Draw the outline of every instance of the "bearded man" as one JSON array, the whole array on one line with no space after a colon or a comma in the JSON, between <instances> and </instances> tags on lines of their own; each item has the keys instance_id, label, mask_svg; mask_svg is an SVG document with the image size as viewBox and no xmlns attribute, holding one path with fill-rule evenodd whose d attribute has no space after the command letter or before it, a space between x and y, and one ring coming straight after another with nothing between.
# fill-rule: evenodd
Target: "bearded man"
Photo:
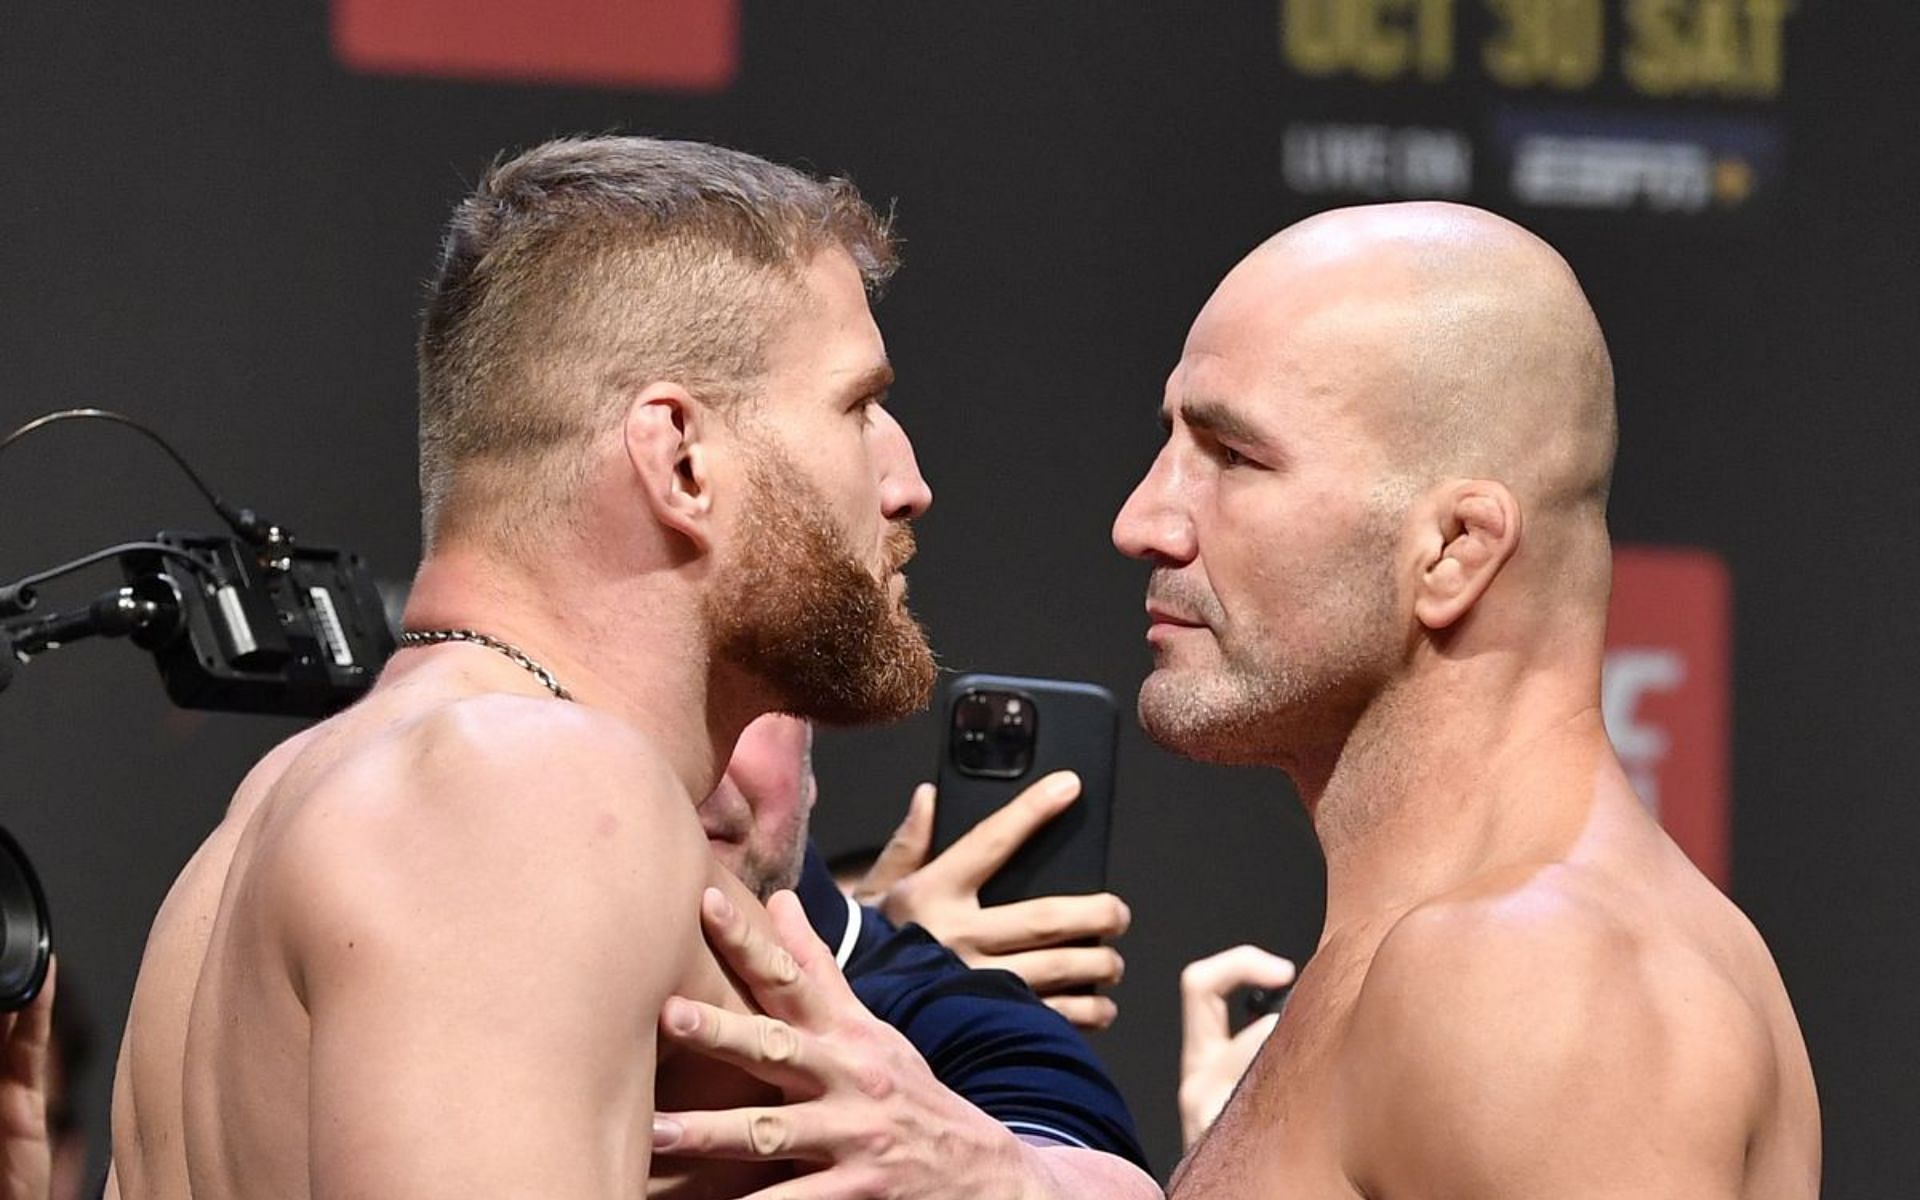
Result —
<instances>
[{"instance_id":1,"label":"bearded man","mask_svg":"<svg viewBox=\"0 0 1920 1200\"><path fill-rule=\"evenodd\" d=\"M925 703L935 671L922 631L903 606L911 521L932 499L906 435L882 403L893 374L867 300L896 264L888 228L850 187L707 145L609 137L550 143L495 166L453 214L419 342L421 475L426 552L406 610L403 646L365 701L272 750L241 784L227 815L181 875L152 926L115 1080L113 1189L125 1197L629 1196L676 1182L699 1194L742 1194L789 1171L785 1165L655 1164L650 1147L654 1106L742 1103L767 1092L751 1078L660 1045L658 1030L671 992L738 1014L747 1007L701 938L702 902L751 926L765 914L708 852L693 802L711 792L742 728L774 709L839 723L892 719ZM1009 1179L1038 1170L1034 1149L982 1115L949 1145ZM1049 1180L1076 1170L1064 1146L1045 1165Z\"/></svg>"}]
</instances>

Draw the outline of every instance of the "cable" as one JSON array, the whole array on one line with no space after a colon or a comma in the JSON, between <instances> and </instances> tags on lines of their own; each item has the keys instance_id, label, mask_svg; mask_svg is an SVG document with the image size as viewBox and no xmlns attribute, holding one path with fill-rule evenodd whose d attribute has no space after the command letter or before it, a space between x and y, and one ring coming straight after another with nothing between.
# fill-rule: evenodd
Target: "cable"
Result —
<instances>
[{"instance_id":1,"label":"cable","mask_svg":"<svg viewBox=\"0 0 1920 1200\"><path fill-rule=\"evenodd\" d=\"M168 454L226 523L245 540L255 545L264 545L283 534L276 526L249 509L236 509L218 496L175 448L154 430L132 418L109 410L87 407L52 412L30 421L0 440L0 452L33 433L59 422L78 419L103 420L133 429L155 443Z\"/></svg>"},{"instance_id":2,"label":"cable","mask_svg":"<svg viewBox=\"0 0 1920 1200\"><path fill-rule=\"evenodd\" d=\"M0 617L17 615L31 610L37 600L34 589L41 584L131 552L146 551L185 561L197 573L218 587L225 585L225 580L216 569L181 548L154 541L137 541L124 543L93 552L66 563L31 574L0 588Z\"/></svg>"}]
</instances>

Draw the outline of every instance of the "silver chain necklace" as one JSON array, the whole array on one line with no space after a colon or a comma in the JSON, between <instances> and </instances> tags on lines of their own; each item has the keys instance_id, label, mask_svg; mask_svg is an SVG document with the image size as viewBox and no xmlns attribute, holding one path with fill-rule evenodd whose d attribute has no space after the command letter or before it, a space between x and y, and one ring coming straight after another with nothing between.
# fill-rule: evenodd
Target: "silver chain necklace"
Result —
<instances>
[{"instance_id":1,"label":"silver chain necklace","mask_svg":"<svg viewBox=\"0 0 1920 1200\"><path fill-rule=\"evenodd\" d=\"M478 645L498 652L533 675L544 687L560 700L573 701L573 696L562 686L551 672L514 645L473 630L457 629L406 630L400 635L399 644L403 648L462 642Z\"/></svg>"}]
</instances>

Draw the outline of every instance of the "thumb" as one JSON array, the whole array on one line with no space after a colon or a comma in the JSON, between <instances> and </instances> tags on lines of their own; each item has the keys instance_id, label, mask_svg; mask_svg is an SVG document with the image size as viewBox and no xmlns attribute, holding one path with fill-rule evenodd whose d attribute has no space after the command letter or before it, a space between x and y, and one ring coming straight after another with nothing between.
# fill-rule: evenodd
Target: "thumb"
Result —
<instances>
[{"instance_id":1,"label":"thumb","mask_svg":"<svg viewBox=\"0 0 1920 1200\"><path fill-rule=\"evenodd\" d=\"M921 783L914 790L906 816L894 832L874 864L854 889L854 898L862 903L877 904L901 880L924 865L930 849L935 805L935 787L929 783Z\"/></svg>"}]
</instances>

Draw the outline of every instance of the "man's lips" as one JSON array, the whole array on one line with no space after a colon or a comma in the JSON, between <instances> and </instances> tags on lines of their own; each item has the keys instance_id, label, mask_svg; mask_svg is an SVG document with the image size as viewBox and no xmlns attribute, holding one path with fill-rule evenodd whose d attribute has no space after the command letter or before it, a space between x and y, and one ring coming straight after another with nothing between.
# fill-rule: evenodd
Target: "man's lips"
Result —
<instances>
[{"instance_id":1,"label":"man's lips","mask_svg":"<svg viewBox=\"0 0 1920 1200\"><path fill-rule=\"evenodd\" d=\"M1167 626L1187 628L1206 628L1205 622L1174 613L1150 603L1145 609L1152 626Z\"/></svg>"},{"instance_id":2,"label":"man's lips","mask_svg":"<svg viewBox=\"0 0 1920 1200\"><path fill-rule=\"evenodd\" d=\"M1150 623L1145 636L1149 644L1156 644L1178 636L1181 632L1208 629L1206 623L1148 604L1147 611Z\"/></svg>"}]
</instances>

